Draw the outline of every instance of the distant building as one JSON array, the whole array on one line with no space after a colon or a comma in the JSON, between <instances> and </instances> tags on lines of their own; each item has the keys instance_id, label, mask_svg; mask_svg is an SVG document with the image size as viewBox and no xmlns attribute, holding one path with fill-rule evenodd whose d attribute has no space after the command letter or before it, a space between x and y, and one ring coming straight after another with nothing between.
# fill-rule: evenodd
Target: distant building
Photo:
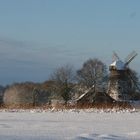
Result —
<instances>
[{"instance_id":1,"label":"distant building","mask_svg":"<svg viewBox=\"0 0 140 140\"><path fill-rule=\"evenodd\" d=\"M114 52L115 59L113 63L109 66L110 74L108 88L108 93L111 97L117 101L127 100L131 99L131 95L133 90L133 86L132 81L134 82L130 74L130 69L128 68L128 64L134 59L137 54L136 52L132 52L126 59L125 62L121 61L117 54L115 53Z\"/></svg>"}]
</instances>

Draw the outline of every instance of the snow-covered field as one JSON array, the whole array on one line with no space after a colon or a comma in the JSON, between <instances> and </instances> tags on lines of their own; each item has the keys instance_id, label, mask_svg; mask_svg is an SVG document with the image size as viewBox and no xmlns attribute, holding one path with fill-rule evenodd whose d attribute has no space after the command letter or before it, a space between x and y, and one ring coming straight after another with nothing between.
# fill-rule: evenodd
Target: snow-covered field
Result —
<instances>
[{"instance_id":1,"label":"snow-covered field","mask_svg":"<svg viewBox=\"0 0 140 140\"><path fill-rule=\"evenodd\" d=\"M140 112L131 112L127 111L125 112L123 111L115 113L116 112L108 112L108 113L101 111L78 111L78 110L58 112L46 111L35 111L31 110L33 111L21 111L17 112L13 111L9 112L5 111L0 111L0 140L140 140Z\"/></svg>"}]
</instances>

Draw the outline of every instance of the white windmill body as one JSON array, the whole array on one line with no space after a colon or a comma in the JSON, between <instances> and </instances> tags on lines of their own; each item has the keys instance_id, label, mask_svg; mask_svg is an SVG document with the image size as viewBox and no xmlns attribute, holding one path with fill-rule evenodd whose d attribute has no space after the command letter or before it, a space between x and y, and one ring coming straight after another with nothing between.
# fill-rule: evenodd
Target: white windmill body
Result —
<instances>
[{"instance_id":1,"label":"white windmill body","mask_svg":"<svg viewBox=\"0 0 140 140\"><path fill-rule=\"evenodd\" d=\"M137 53L133 51L126 59L125 62L121 61L117 54L114 51L114 58L113 63L109 66L110 74L108 88L108 93L111 97L117 101L124 100L129 100L131 98L132 90L132 82L129 77L128 74L129 76L129 70L128 65L134 58L137 54Z\"/></svg>"}]
</instances>

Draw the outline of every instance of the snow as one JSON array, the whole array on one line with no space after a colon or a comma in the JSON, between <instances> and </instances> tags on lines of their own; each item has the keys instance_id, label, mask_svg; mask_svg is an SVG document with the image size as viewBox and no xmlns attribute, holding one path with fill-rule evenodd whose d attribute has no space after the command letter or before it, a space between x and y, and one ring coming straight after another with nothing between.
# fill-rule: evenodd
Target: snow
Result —
<instances>
[{"instance_id":1,"label":"snow","mask_svg":"<svg viewBox=\"0 0 140 140\"><path fill-rule=\"evenodd\" d=\"M87 94L88 94L91 89L94 88L94 84L93 86L85 91L86 92L82 94L76 101L80 100L82 98Z\"/></svg>"},{"instance_id":2,"label":"snow","mask_svg":"<svg viewBox=\"0 0 140 140\"><path fill-rule=\"evenodd\" d=\"M93 110L95 109L87 110L75 110L77 109L69 110L63 110L65 111L59 110L58 111L52 110L41 110L0 110L0 140L108 140L106 139L113 140L121 140L119 139L128 140L140 140L140 112L134 110L108 111L110 110L103 111L105 110Z\"/></svg>"},{"instance_id":3,"label":"snow","mask_svg":"<svg viewBox=\"0 0 140 140\"><path fill-rule=\"evenodd\" d=\"M117 70L124 70L125 66L125 64L120 60L116 60L118 61L114 61L110 66L114 66Z\"/></svg>"}]
</instances>

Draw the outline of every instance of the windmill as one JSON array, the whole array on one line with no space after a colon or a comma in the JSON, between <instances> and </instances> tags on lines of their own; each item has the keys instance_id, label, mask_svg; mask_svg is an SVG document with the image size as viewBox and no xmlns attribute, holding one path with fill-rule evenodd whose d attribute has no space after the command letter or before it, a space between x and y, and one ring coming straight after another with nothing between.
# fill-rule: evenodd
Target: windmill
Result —
<instances>
[{"instance_id":1,"label":"windmill","mask_svg":"<svg viewBox=\"0 0 140 140\"><path fill-rule=\"evenodd\" d=\"M128 66L133 59L137 56L137 53L134 51L128 55L124 61L121 60L118 56L116 52L113 53L113 63L109 66L110 74L108 86L108 90L107 92L111 97L117 101L124 100L129 100L131 97L132 92L133 88L134 83L135 85L135 79L134 81L133 77L130 72L129 66Z\"/></svg>"}]
</instances>

